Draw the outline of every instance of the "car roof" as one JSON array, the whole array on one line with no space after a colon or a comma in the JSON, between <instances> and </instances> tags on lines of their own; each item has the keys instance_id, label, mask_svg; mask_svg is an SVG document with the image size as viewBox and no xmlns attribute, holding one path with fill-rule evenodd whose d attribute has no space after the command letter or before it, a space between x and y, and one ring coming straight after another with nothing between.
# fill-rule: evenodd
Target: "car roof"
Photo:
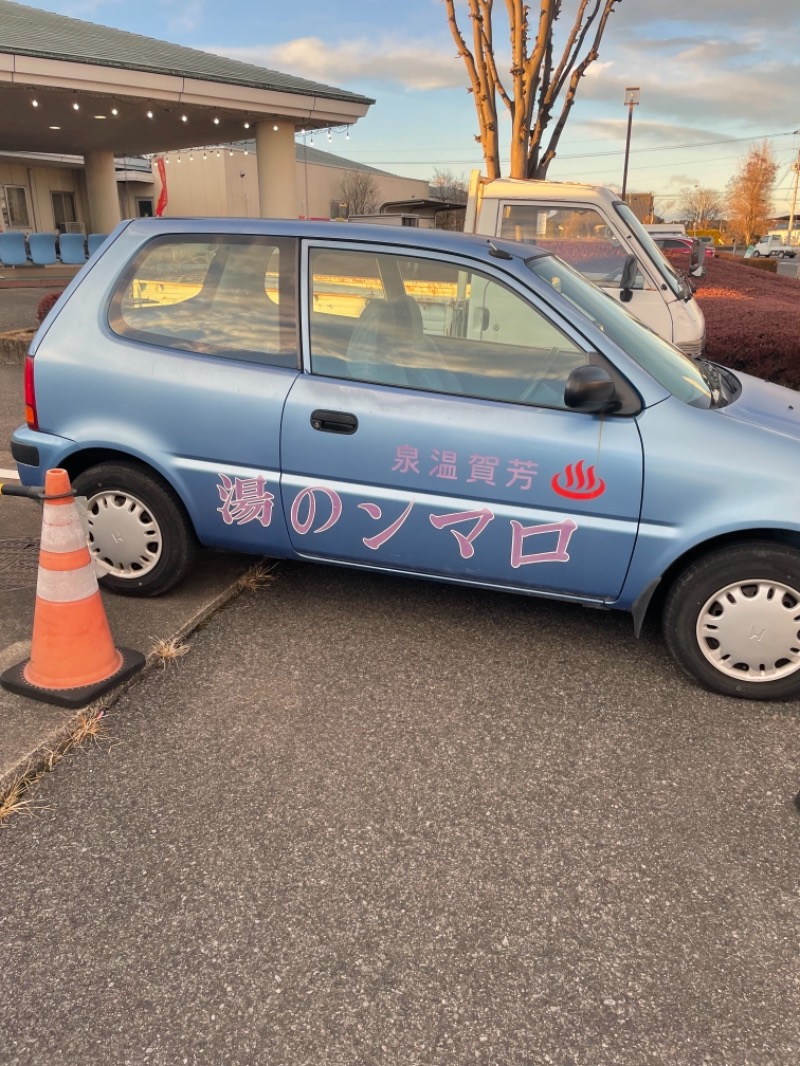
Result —
<instances>
[{"instance_id":1,"label":"car roof","mask_svg":"<svg viewBox=\"0 0 800 1066\"><path fill-rule=\"evenodd\" d=\"M269 236L377 244L406 247L410 245L435 251L474 255L483 259L492 248L502 258L522 260L542 257L553 253L532 244L476 234L466 234L456 231L376 224L265 218L237 218L208 216L187 218L138 218L125 223L130 231L147 238L170 233L265 234Z\"/></svg>"}]
</instances>

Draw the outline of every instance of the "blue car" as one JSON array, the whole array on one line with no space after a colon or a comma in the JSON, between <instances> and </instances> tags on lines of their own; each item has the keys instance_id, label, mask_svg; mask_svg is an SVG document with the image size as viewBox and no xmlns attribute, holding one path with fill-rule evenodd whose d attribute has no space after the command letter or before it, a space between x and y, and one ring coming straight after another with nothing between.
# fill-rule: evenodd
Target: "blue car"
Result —
<instances>
[{"instance_id":1,"label":"blue car","mask_svg":"<svg viewBox=\"0 0 800 1066\"><path fill-rule=\"evenodd\" d=\"M681 667L706 687L733 696L789 699L800 693L800 395L676 351L556 257L526 245L430 230L259 219L141 219L122 223L74 280L34 337L26 367L27 423L13 435L12 451L24 484L42 484L47 468L66 467L76 492L87 497L91 547L104 587L119 593L149 596L165 592L187 575L197 546L311 560L566 600L631 613L638 633L648 612L660 611L666 642Z\"/></svg>"}]
</instances>

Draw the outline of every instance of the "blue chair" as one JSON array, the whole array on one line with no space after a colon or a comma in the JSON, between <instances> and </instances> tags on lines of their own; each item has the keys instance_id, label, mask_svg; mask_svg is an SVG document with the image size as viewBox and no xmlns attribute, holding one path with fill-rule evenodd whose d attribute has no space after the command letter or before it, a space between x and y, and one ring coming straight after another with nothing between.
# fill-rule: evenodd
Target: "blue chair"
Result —
<instances>
[{"instance_id":1,"label":"blue chair","mask_svg":"<svg viewBox=\"0 0 800 1066\"><path fill-rule=\"evenodd\" d=\"M59 242L60 257L63 264L81 264L85 262L87 257L86 252L85 236L81 233L69 233L60 235Z\"/></svg>"},{"instance_id":2,"label":"blue chair","mask_svg":"<svg viewBox=\"0 0 800 1066\"><path fill-rule=\"evenodd\" d=\"M28 264L28 259L24 234L20 231L5 231L0 234L0 262L7 267L12 267Z\"/></svg>"},{"instance_id":3,"label":"blue chair","mask_svg":"<svg viewBox=\"0 0 800 1066\"><path fill-rule=\"evenodd\" d=\"M108 236L108 234L98 233L94 233L88 235L88 254L90 258L102 245Z\"/></svg>"},{"instance_id":4,"label":"blue chair","mask_svg":"<svg viewBox=\"0 0 800 1066\"><path fill-rule=\"evenodd\" d=\"M36 265L44 266L53 264L57 262L56 249L56 239L54 234L49 232L36 232L29 234L28 243L32 262Z\"/></svg>"}]
</instances>

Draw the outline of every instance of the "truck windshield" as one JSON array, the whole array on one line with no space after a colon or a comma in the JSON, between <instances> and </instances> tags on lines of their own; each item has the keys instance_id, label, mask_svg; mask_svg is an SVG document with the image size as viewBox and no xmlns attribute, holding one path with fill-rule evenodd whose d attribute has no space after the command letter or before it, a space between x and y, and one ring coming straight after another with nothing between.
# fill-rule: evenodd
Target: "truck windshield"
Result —
<instances>
[{"instance_id":1,"label":"truck windshield","mask_svg":"<svg viewBox=\"0 0 800 1066\"><path fill-rule=\"evenodd\" d=\"M650 375L678 399L691 406L710 408L714 401L712 391L699 366L670 344L635 319L613 299L555 256L548 255L527 260L526 264L531 272L558 292L568 300Z\"/></svg>"},{"instance_id":2,"label":"truck windshield","mask_svg":"<svg viewBox=\"0 0 800 1066\"><path fill-rule=\"evenodd\" d=\"M672 292L681 299L685 299L691 291L686 281L675 270L649 235L627 203L616 202L614 206L621 219L633 234L650 258Z\"/></svg>"}]
</instances>

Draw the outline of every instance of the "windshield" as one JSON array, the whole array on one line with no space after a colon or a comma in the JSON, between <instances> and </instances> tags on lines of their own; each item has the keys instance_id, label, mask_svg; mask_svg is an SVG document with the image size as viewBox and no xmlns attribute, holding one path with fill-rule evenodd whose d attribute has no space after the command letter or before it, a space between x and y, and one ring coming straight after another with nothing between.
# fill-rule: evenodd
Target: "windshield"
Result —
<instances>
[{"instance_id":1,"label":"windshield","mask_svg":"<svg viewBox=\"0 0 800 1066\"><path fill-rule=\"evenodd\" d=\"M659 272L673 293L680 298L685 298L690 292L687 282L677 273L647 232L627 203L616 202L614 206L617 212L650 257Z\"/></svg>"},{"instance_id":2,"label":"windshield","mask_svg":"<svg viewBox=\"0 0 800 1066\"><path fill-rule=\"evenodd\" d=\"M526 260L526 264L530 271L551 286L575 306L627 354L679 400L692 406L707 408L712 406L714 399L708 380L697 364L630 315L613 298L591 283L561 260L549 255Z\"/></svg>"}]
</instances>

